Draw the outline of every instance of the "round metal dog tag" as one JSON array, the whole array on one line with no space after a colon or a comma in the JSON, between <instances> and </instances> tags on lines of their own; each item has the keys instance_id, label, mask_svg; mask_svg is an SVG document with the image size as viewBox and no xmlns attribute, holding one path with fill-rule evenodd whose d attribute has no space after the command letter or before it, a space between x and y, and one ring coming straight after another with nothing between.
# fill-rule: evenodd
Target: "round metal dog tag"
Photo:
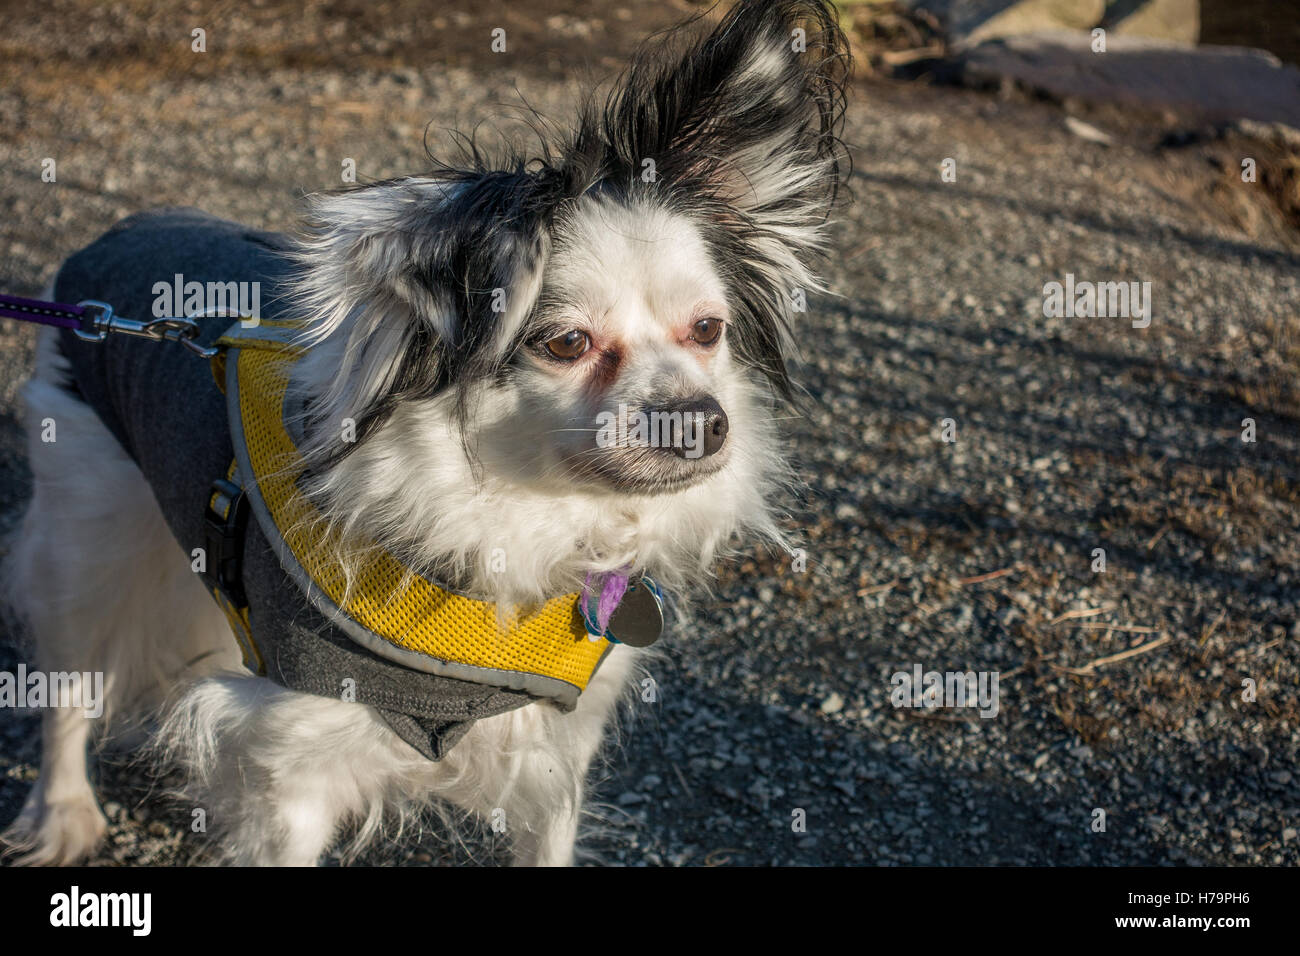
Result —
<instances>
[{"instance_id":1,"label":"round metal dog tag","mask_svg":"<svg viewBox=\"0 0 1300 956\"><path fill-rule=\"evenodd\" d=\"M610 619L606 634L611 639L630 646L647 647L653 644L661 635L664 623L661 597L655 584L649 578L642 576L636 583L630 584L628 590Z\"/></svg>"}]
</instances>

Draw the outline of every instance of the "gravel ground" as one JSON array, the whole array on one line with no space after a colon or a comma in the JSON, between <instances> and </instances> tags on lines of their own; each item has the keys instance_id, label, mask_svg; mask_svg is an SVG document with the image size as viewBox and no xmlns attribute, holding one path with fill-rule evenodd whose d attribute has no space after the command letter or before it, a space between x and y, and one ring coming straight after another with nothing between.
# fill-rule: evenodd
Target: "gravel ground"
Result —
<instances>
[{"instance_id":1,"label":"gravel ground","mask_svg":"<svg viewBox=\"0 0 1300 956\"><path fill-rule=\"evenodd\" d=\"M1240 143L1182 137L1178 149L1156 146L1178 118L1135 119L1099 112L1115 145L1091 144L1068 132L1060 105L876 80L857 89L847 125L856 166L830 269L836 296L813 301L801 331L806 407L787 427L805 493L788 503L791 529L807 549L807 571L755 550L720 568L719 585L665 643L655 704L639 704L599 775L589 847L595 861L636 864L1292 864L1300 863L1299 668L1300 241L1258 190L1235 181ZM209 16L146 1L109 7L62 1L19 4L0 46L0 127L6 131L0 192L0 289L35 294L64 258L124 215L157 204L188 204L263 227L288 227L302 193L336 184L345 156L370 179L420 170L423 132L503 116L502 135L515 135L516 89L544 114L563 117L584 83L579 63L606 72L639 36L679 15L681 7L582 6L545 0L509 14L487 3L411 25L419 6L407 1L363 6L342 1L286 21L275 3L224 6ZM186 820L120 747L100 762L101 790L114 826L98 864L184 864L203 848ZM31 331L0 326L0 522L12 528L29 492L14 397L30 363ZM1069 272L1082 279L1150 281L1153 320L1043 318L1042 285ZM998 672L999 713L893 708L890 675L912 669ZM40 759L37 718L0 712L0 822L15 815ZM500 854L487 834L452 847L431 827L366 856L366 863L487 862ZM494 23L507 24L512 52L494 59L478 48ZM207 60L188 53L189 29L209 23ZM39 181L44 156L58 158L58 184ZM59 60L94 37L75 69ZM20 659L0 636L0 670ZM956 159L957 182L941 181L940 162ZM791 832L793 810L807 811L806 833ZM1255 420L1257 442L1241 441L1244 418ZM958 441L941 441L941 420L952 419ZM1093 571L1093 549L1105 548L1106 571ZM1245 678L1257 683L1257 700L1242 700Z\"/></svg>"}]
</instances>

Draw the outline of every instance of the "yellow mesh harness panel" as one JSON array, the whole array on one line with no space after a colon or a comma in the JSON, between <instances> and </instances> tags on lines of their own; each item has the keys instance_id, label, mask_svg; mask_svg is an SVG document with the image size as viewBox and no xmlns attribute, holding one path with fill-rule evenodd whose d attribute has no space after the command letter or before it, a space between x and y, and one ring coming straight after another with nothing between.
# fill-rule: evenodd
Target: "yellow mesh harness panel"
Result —
<instances>
[{"instance_id":1,"label":"yellow mesh harness panel","mask_svg":"<svg viewBox=\"0 0 1300 956\"><path fill-rule=\"evenodd\" d=\"M232 380L237 391L241 436L252 474L242 476L246 491L253 485L275 524L276 531L311 581L347 619L381 639L383 646L367 640L368 649L384 655L383 644L399 650L392 658L414 668L443 674L438 664L454 664L453 676L468 678L482 683L520 687L516 675L533 675L560 681L582 691L611 645L605 638L591 639L581 621L577 593L551 599L541 606L500 619L497 605L453 593L415 574L391 554L379 548L369 548L349 589L339 562L333 559L342 545L338 534L296 486L302 471L301 457L283 423L284 400L292 368L300 353L283 342L231 332L218 343L229 347L222 363L234 363Z\"/></svg>"}]
</instances>

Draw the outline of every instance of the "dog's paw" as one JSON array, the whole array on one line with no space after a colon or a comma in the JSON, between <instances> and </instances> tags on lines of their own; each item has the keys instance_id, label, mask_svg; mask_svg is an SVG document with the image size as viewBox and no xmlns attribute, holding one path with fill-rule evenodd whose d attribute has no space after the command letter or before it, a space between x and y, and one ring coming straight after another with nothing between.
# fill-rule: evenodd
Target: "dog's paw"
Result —
<instances>
[{"instance_id":1,"label":"dog's paw","mask_svg":"<svg viewBox=\"0 0 1300 956\"><path fill-rule=\"evenodd\" d=\"M20 866L46 866L75 864L88 858L100 845L107 831L107 820L90 792L83 796L52 802L45 802L37 787L15 821L0 837L0 850L8 863Z\"/></svg>"}]
</instances>

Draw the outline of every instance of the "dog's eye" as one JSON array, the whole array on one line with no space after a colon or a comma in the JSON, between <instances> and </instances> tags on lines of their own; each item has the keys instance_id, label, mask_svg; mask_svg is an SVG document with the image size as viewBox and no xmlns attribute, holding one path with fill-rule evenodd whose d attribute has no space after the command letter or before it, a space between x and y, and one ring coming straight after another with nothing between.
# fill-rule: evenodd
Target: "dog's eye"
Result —
<instances>
[{"instance_id":1,"label":"dog's eye","mask_svg":"<svg viewBox=\"0 0 1300 956\"><path fill-rule=\"evenodd\" d=\"M564 360L575 360L586 352L591 344L589 336L584 332L577 330L570 330L545 342L545 347L552 356Z\"/></svg>"},{"instance_id":2,"label":"dog's eye","mask_svg":"<svg viewBox=\"0 0 1300 956\"><path fill-rule=\"evenodd\" d=\"M700 345L711 346L717 342L721 334L724 322L718 318L710 317L698 321L694 324L691 338Z\"/></svg>"}]
</instances>

